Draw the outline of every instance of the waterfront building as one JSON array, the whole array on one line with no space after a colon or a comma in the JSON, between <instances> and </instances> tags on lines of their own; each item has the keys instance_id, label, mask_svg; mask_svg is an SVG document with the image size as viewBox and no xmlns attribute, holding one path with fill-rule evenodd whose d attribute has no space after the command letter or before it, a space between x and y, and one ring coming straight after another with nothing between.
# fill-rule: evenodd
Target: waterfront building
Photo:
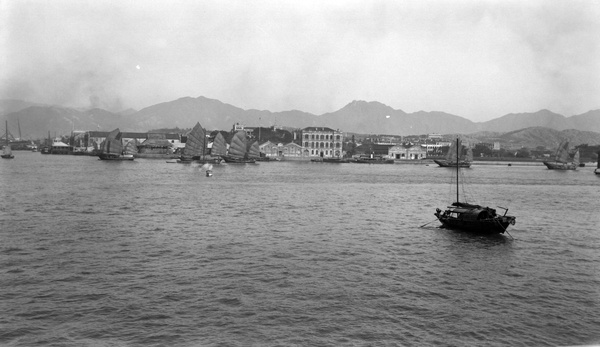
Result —
<instances>
[{"instance_id":1,"label":"waterfront building","mask_svg":"<svg viewBox=\"0 0 600 347\"><path fill-rule=\"evenodd\" d=\"M327 158L336 157L342 157L343 155L342 149L343 137L342 132L326 127L308 127L301 130L301 138L304 156L309 157L323 157Z\"/></svg>"},{"instance_id":2,"label":"waterfront building","mask_svg":"<svg viewBox=\"0 0 600 347\"><path fill-rule=\"evenodd\" d=\"M155 157L160 157L168 155L172 155L177 147L175 144L176 140L179 141L179 134L168 134L148 133L147 139L138 145L138 152L137 156L150 158Z\"/></svg>"},{"instance_id":3,"label":"waterfront building","mask_svg":"<svg viewBox=\"0 0 600 347\"><path fill-rule=\"evenodd\" d=\"M165 146L177 148L181 146L181 140L179 134L150 133L132 132L122 132L121 138L124 144L130 141L134 141L137 143L142 144L150 139L160 139L169 142L160 144L160 148ZM87 143L84 144L85 147L92 147L96 149L99 149L100 144L105 140L109 132L101 131L90 131L86 133L87 135ZM150 142L144 146L148 147L144 150L152 149L150 148L154 145Z\"/></svg>"},{"instance_id":4,"label":"waterfront building","mask_svg":"<svg viewBox=\"0 0 600 347\"><path fill-rule=\"evenodd\" d=\"M270 141L267 141L259 145L260 153L264 153L265 157L274 158L302 158L304 152L302 146L292 142L286 144L280 143L274 143Z\"/></svg>"},{"instance_id":5,"label":"waterfront building","mask_svg":"<svg viewBox=\"0 0 600 347\"><path fill-rule=\"evenodd\" d=\"M392 159L403 160L413 160L424 159L427 155L427 146L423 146L418 144L407 144L405 145L400 145L394 146L389 148L388 157Z\"/></svg>"},{"instance_id":6,"label":"waterfront building","mask_svg":"<svg viewBox=\"0 0 600 347\"><path fill-rule=\"evenodd\" d=\"M70 154L72 150L72 147L65 143L61 141L54 141L51 146L50 153L53 154Z\"/></svg>"}]
</instances>

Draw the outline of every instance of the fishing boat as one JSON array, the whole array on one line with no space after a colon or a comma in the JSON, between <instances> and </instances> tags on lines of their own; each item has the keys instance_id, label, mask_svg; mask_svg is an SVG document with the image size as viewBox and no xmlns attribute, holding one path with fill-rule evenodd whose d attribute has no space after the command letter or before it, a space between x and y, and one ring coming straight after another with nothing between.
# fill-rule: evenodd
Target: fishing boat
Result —
<instances>
[{"instance_id":1,"label":"fishing boat","mask_svg":"<svg viewBox=\"0 0 600 347\"><path fill-rule=\"evenodd\" d=\"M6 120L5 126L6 132L5 136L6 144L3 149L3 151L0 157L6 159L12 159L15 157L13 156L11 146L9 142L8 131L7 122Z\"/></svg>"},{"instance_id":2,"label":"fishing boat","mask_svg":"<svg viewBox=\"0 0 600 347\"><path fill-rule=\"evenodd\" d=\"M138 152L138 144L136 139L132 139L126 143L123 150L123 154L126 155L130 155L134 157L134 159Z\"/></svg>"},{"instance_id":3,"label":"fishing boat","mask_svg":"<svg viewBox=\"0 0 600 347\"><path fill-rule=\"evenodd\" d=\"M210 154L213 157L221 157L226 155L227 153L227 144L224 136L219 132L215 137L214 137Z\"/></svg>"},{"instance_id":4,"label":"fishing boat","mask_svg":"<svg viewBox=\"0 0 600 347\"><path fill-rule=\"evenodd\" d=\"M351 162L350 160L351 163L370 164L393 164L396 162L392 159L386 159L379 155L375 155L371 154L372 155L362 155L357 158L354 158ZM322 160L325 162L325 159Z\"/></svg>"},{"instance_id":5,"label":"fishing boat","mask_svg":"<svg viewBox=\"0 0 600 347\"><path fill-rule=\"evenodd\" d=\"M465 202L460 202L459 195L459 170L460 166L458 161L455 162L456 174L456 201L444 211L438 208L436 210L435 215L445 228L483 234L503 234L510 225L514 225L516 221L516 217L507 215L508 208L498 207L505 210L503 215L497 214L495 209ZM460 146L460 140L457 139L455 148L457 157Z\"/></svg>"},{"instance_id":6,"label":"fishing boat","mask_svg":"<svg viewBox=\"0 0 600 347\"><path fill-rule=\"evenodd\" d=\"M121 135L119 127L108 134L105 140L102 144L101 149L98 155L101 161L102 160L121 161L126 160L133 161L135 157L131 154L125 154L124 151Z\"/></svg>"},{"instance_id":7,"label":"fishing boat","mask_svg":"<svg viewBox=\"0 0 600 347\"><path fill-rule=\"evenodd\" d=\"M212 143L209 153L215 164L219 164L221 161L223 156L227 155L227 144L224 136L219 132L215 136Z\"/></svg>"},{"instance_id":8,"label":"fishing boat","mask_svg":"<svg viewBox=\"0 0 600 347\"><path fill-rule=\"evenodd\" d=\"M452 142L445 159L434 159L434 162L441 167L448 167L453 168L457 166L463 168L469 168L473 160L473 154L471 148L464 149L465 145L462 145L462 142L459 138L457 142Z\"/></svg>"},{"instance_id":9,"label":"fishing boat","mask_svg":"<svg viewBox=\"0 0 600 347\"><path fill-rule=\"evenodd\" d=\"M259 146L258 141L254 141L248 145L248 158L253 160L258 161L261 159L260 154L260 150Z\"/></svg>"},{"instance_id":10,"label":"fishing boat","mask_svg":"<svg viewBox=\"0 0 600 347\"><path fill-rule=\"evenodd\" d=\"M40 153L43 154L51 154L52 138L51 140L50 132L48 132L48 139L46 139L44 144L40 150Z\"/></svg>"},{"instance_id":11,"label":"fishing boat","mask_svg":"<svg viewBox=\"0 0 600 347\"><path fill-rule=\"evenodd\" d=\"M330 163L348 163L351 161L350 160L346 158L332 157L326 158L328 157L317 157L319 158L315 158L311 159L311 162Z\"/></svg>"},{"instance_id":12,"label":"fishing boat","mask_svg":"<svg viewBox=\"0 0 600 347\"><path fill-rule=\"evenodd\" d=\"M227 155L222 156L223 160L227 163L238 163L242 164L247 163L255 163L255 159L250 158L248 152L249 146L246 144L248 143L246 135L244 131L237 131L232 138Z\"/></svg>"},{"instance_id":13,"label":"fishing boat","mask_svg":"<svg viewBox=\"0 0 600 347\"><path fill-rule=\"evenodd\" d=\"M558 148L555 154L554 161L545 161L543 162L546 167L551 170L576 170L579 165L579 150L576 151L572 159L570 158L569 151L569 142L565 140L560 143Z\"/></svg>"},{"instance_id":14,"label":"fishing boat","mask_svg":"<svg viewBox=\"0 0 600 347\"><path fill-rule=\"evenodd\" d=\"M199 160L204 159L206 152L206 134L199 122L198 122L187 136L187 140L182 154L177 162L180 163L190 163L195 160Z\"/></svg>"}]
</instances>

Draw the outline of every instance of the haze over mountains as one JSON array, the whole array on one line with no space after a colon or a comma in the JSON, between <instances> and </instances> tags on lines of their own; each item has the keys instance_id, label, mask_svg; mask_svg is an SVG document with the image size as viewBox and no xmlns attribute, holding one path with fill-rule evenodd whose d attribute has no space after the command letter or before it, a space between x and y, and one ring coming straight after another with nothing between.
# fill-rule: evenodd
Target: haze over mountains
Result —
<instances>
[{"instance_id":1,"label":"haze over mountains","mask_svg":"<svg viewBox=\"0 0 600 347\"><path fill-rule=\"evenodd\" d=\"M268 126L275 125L300 128L312 126L323 126L347 132L366 134L413 135L432 133L451 134L470 134L478 132L506 133L532 127L542 127L560 131L570 129L600 133L600 110L592 110L582 114L568 117L545 110L529 113L508 114L485 122L474 122L459 116L437 111L421 111L410 113L395 109L378 102L352 101L342 108L334 112L317 115L297 110L274 112L263 110L245 110L220 101L200 96L196 98L187 97L150 106L138 111L127 110L117 114L100 109L83 110L65 107L44 105L18 100L0 100L0 113L9 123L9 130L18 137L17 118L24 138L36 139L46 137L49 131L53 134L68 134L72 130L99 130L108 131L118 127L123 131L137 131L141 132L163 128L191 128L197 121L210 130L230 130L236 121L247 126Z\"/></svg>"}]
</instances>

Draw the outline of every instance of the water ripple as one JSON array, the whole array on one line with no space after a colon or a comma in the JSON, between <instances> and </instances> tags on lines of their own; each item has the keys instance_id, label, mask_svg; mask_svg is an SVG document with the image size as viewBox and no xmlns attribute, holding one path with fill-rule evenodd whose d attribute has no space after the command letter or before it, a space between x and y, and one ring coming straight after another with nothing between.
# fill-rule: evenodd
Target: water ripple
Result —
<instances>
[{"instance_id":1,"label":"water ripple","mask_svg":"<svg viewBox=\"0 0 600 347\"><path fill-rule=\"evenodd\" d=\"M486 199L509 205L517 216L517 225L509 232L514 236L481 237L440 229L433 223L424 228L417 227L433 220L433 209L447 205L446 170L410 165L363 166L357 165L311 165L307 163L263 163L253 166L222 165L214 169L215 175L208 179L195 167L139 159L132 165L111 165L89 158L37 156L22 162L24 174L13 177L8 167L0 166L0 189L12 198L1 203L0 298L2 305L0 344L11 346L51 345L58 346L248 346L431 345L542 346L591 344L600 342L596 327L600 325L600 289L596 197L588 187L598 183L583 175L558 176L535 167L502 171L495 167L476 167L469 171L477 192L486 192ZM94 180L80 179L94 171ZM564 201L569 201L569 212L564 214Z\"/></svg>"}]
</instances>

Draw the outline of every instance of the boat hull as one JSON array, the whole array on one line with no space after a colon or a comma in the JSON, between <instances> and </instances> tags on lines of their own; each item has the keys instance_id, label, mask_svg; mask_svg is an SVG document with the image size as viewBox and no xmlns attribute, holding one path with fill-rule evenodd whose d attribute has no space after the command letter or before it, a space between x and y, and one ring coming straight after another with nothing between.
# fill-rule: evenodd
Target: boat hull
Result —
<instances>
[{"instance_id":1,"label":"boat hull","mask_svg":"<svg viewBox=\"0 0 600 347\"><path fill-rule=\"evenodd\" d=\"M13 159L14 157L14 155L10 154L2 154L4 155L0 155L1 158L6 159Z\"/></svg>"},{"instance_id":2,"label":"boat hull","mask_svg":"<svg viewBox=\"0 0 600 347\"><path fill-rule=\"evenodd\" d=\"M356 159L349 162L353 163L372 164L393 164L395 163L393 159L381 159L383 160L377 159Z\"/></svg>"},{"instance_id":3,"label":"boat hull","mask_svg":"<svg viewBox=\"0 0 600 347\"><path fill-rule=\"evenodd\" d=\"M456 204L457 208L453 207L443 212L437 208L435 215L442 225L445 228L481 234L503 234L509 226L515 224L516 220L515 216L497 215L495 210L490 208L477 205L463 204Z\"/></svg>"},{"instance_id":4,"label":"boat hull","mask_svg":"<svg viewBox=\"0 0 600 347\"><path fill-rule=\"evenodd\" d=\"M510 221L491 220L489 221L467 221L450 218L438 217L438 219L442 224L444 228L463 231L474 233L485 234L503 234L506 230L511 224Z\"/></svg>"},{"instance_id":5,"label":"boat hull","mask_svg":"<svg viewBox=\"0 0 600 347\"><path fill-rule=\"evenodd\" d=\"M347 159L337 158L314 158L316 159L311 159L312 162L333 163L347 163L351 162Z\"/></svg>"},{"instance_id":6,"label":"boat hull","mask_svg":"<svg viewBox=\"0 0 600 347\"><path fill-rule=\"evenodd\" d=\"M552 162L548 162L544 161L543 163L548 169L553 170L576 170L578 165L574 163L568 163Z\"/></svg>"},{"instance_id":7,"label":"boat hull","mask_svg":"<svg viewBox=\"0 0 600 347\"><path fill-rule=\"evenodd\" d=\"M441 167L445 167L456 168L457 166L457 164L448 162L445 160L438 160L434 159L434 162L440 166ZM470 168L471 164L470 162L459 162L458 165L459 168Z\"/></svg>"},{"instance_id":8,"label":"boat hull","mask_svg":"<svg viewBox=\"0 0 600 347\"><path fill-rule=\"evenodd\" d=\"M131 155L118 155L101 153L98 156L100 160L113 161L133 161L135 156Z\"/></svg>"},{"instance_id":9,"label":"boat hull","mask_svg":"<svg viewBox=\"0 0 600 347\"><path fill-rule=\"evenodd\" d=\"M255 163L255 161L254 159L250 159L240 158L229 156L223 156L222 159L227 163L236 164L240 164Z\"/></svg>"}]
</instances>

